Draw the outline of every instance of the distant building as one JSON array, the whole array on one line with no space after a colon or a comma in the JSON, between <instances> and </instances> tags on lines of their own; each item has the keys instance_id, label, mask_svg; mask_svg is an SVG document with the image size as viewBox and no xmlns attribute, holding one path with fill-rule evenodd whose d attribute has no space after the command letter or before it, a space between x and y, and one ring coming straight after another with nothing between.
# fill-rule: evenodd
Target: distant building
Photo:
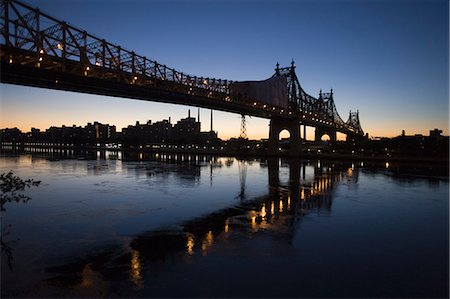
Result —
<instances>
[{"instance_id":1,"label":"distant building","mask_svg":"<svg viewBox=\"0 0 450 299\"><path fill-rule=\"evenodd\" d=\"M0 142L13 142L13 143L17 142L21 142L25 139L25 135L17 128L7 128L0 130Z\"/></svg>"},{"instance_id":2,"label":"distant building","mask_svg":"<svg viewBox=\"0 0 450 299\"><path fill-rule=\"evenodd\" d=\"M103 143L108 142L115 138L116 131L116 127L114 125L110 126L109 124L102 124L98 122L94 122L94 124L89 123L85 126L87 141L90 143Z\"/></svg>"},{"instance_id":3,"label":"distant building","mask_svg":"<svg viewBox=\"0 0 450 299\"><path fill-rule=\"evenodd\" d=\"M210 143L217 140L218 139L217 134L218 133L214 131L210 131L208 132L200 132L199 139L202 144L209 143Z\"/></svg>"},{"instance_id":4,"label":"distant building","mask_svg":"<svg viewBox=\"0 0 450 299\"><path fill-rule=\"evenodd\" d=\"M197 122L195 118L190 116L190 111L189 109L188 117L180 120L174 125L172 129L171 140L175 143L181 144L194 143L198 143L200 138L200 122Z\"/></svg>"},{"instance_id":5,"label":"distant building","mask_svg":"<svg viewBox=\"0 0 450 299\"><path fill-rule=\"evenodd\" d=\"M436 128L434 130L430 130L430 137L434 138L438 137L442 137L442 133L443 131Z\"/></svg>"},{"instance_id":6,"label":"distant building","mask_svg":"<svg viewBox=\"0 0 450 299\"><path fill-rule=\"evenodd\" d=\"M137 121L135 126L130 126L122 129L122 138L123 143L133 145L144 145L166 143L170 136L172 128L172 125L170 124L170 120L163 120L152 124L151 119L145 124L141 124Z\"/></svg>"},{"instance_id":7,"label":"distant building","mask_svg":"<svg viewBox=\"0 0 450 299\"><path fill-rule=\"evenodd\" d=\"M172 126L170 122L170 118L169 120L164 120L156 122L152 125L152 138L155 143L166 143L169 139L172 132Z\"/></svg>"}]
</instances>

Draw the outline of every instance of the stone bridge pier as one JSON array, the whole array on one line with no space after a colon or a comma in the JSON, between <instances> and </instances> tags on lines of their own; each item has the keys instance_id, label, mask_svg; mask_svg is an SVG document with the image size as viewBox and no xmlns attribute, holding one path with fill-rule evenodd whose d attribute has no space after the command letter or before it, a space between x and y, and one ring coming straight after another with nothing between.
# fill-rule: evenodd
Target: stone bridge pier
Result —
<instances>
[{"instance_id":1,"label":"stone bridge pier","mask_svg":"<svg viewBox=\"0 0 450 299\"><path fill-rule=\"evenodd\" d=\"M272 118L270 121L269 137L268 150L268 154L273 155L278 154L279 148L279 135L281 131L286 130L290 133L290 140L289 155L296 155L300 154L301 147L300 128L300 124L299 120L295 119Z\"/></svg>"}]
</instances>

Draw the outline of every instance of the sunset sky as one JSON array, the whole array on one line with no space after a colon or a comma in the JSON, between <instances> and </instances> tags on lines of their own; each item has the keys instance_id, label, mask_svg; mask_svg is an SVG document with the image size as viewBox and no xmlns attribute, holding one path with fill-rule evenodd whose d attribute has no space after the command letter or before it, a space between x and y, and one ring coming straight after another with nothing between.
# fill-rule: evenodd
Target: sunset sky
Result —
<instances>
[{"instance_id":1,"label":"sunset sky","mask_svg":"<svg viewBox=\"0 0 450 299\"><path fill-rule=\"evenodd\" d=\"M398 136L403 129L408 134L428 134L430 129L439 128L448 136L449 94L448 88L449 70L449 5L447 0L413 1L404 0L384 1L340 1L336 0L304 1L213 1L75 0L24 0L27 4L125 48L192 75L233 80L264 80L273 75L276 62L287 67L294 58L300 83L305 91L317 98L320 89L327 91L333 87L336 106L342 118L347 121L349 110L359 110L363 129L371 136ZM173 122L187 115L187 110L191 108L191 114L197 117L197 108L126 99L0 84L0 128L17 127L27 132L32 127L45 129L52 125L84 125L88 122L98 121L116 125L118 130L136 122L157 121L171 117ZM214 111L214 128L222 139L239 136L240 115ZM250 138L268 138L268 120L250 117L247 121L247 133ZM209 110L201 109L202 130L209 130Z\"/></svg>"}]
</instances>

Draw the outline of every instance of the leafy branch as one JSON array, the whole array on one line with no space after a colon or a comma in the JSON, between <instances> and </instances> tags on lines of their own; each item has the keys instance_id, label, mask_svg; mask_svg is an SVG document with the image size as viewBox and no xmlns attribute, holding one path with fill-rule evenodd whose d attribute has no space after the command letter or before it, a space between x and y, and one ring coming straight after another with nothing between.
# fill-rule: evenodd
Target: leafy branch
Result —
<instances>
[{"instance_id":1,"label":"leafy branch","mask_svg":"<svg viewBox=\"0 0 450 299\"><path fill-rule=\"evenodd\" d=\"M13 172L9 171L8 173L2 173L0 176L0 210L5 211L4 205L9 202L27 202L32 198L19 192L24 191L24 190L33 186L38 186L42 181L36 181L32 179L23 180L17 176L14 176ZM9 267L12 271L12 262L13 258L12 254L12 250L6 239L10 232L11 225L4 226L2 225L0 236L0 243L1 251L5 253Z\"/></svg>"},{"instance_id":2,"label":"leafy branch","mask_svg":"<svg viewBox=\"0 0 450 299\"><path fill-rule=\"evenodd\" d=\"M1 190L0 199L0 210L5 211L4 205L9 202L28 202L31 198L19 192L24 191L24 190L33 186L38 186L42 181L36 181L32 179L23 180L17 176L14 175L12 171L7 172L9 173L4 173L0 175L0 192Z\"/></svg>"}]
</instances>

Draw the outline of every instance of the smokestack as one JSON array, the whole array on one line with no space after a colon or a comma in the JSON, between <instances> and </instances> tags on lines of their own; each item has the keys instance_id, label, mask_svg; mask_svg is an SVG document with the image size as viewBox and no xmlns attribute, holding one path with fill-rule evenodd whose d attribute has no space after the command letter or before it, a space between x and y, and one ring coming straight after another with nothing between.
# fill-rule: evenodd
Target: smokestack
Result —
<instances>
[{"instance_id":1,"label":"smokestack","mask_svg":"<svg viewBox=\"0 0 450 299\"><path fill-rule=\"evenodd\" d=\"M188 109L188 118L190 118L190 109Z\"/></svg>"},{"instance_id":2,"label":"smokestack","mask_svg":"<svg viewBox=\"0 0 450 299\"><path fill-rule=\"evenodd\" d=\"M198 121L200 124L200 108L198 108Z\"/></svg>"},{"instance_id":3,"label":"smokestack","mask_svg":"<svg viewBox=\"0 0 450 299\"><path fill-rule=\"evenodd\" d=\"M210 130L212 133L213 129L213 111L211 108L211 118L210 122L211 120L210 126Z\"/></svg>"}]
</instances>

